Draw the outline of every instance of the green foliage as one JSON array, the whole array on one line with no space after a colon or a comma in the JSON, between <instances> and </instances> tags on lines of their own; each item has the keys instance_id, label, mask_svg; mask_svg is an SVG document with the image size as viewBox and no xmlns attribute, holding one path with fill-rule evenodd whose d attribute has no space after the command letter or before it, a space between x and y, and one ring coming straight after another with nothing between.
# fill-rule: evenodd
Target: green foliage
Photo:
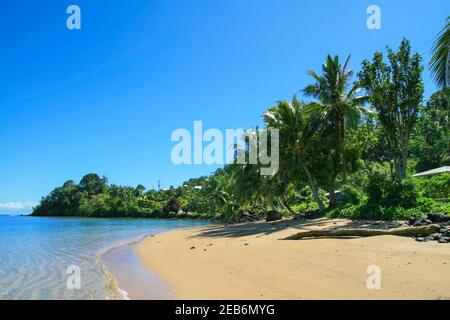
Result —
<instances>
[{"instance_id":1,"label":"green foliage","mask_svg":"<svg viewBox=\"0 0 450 320\"><path fill-rule=\"evenodd\" d=\"M362 65L362 71L358 74L361 84L367 92L371 104L377 112L379 122L383 127L388 144L390 158L393 167L392 174L398 180L405 178L406 173L410 138L417 120L423 97L424 88L421 76L423 69L421 65L421 56L417 54L412 55L409 41L404 38L397 53L388 48L387 53L388 63L384 62L383 53L377 51L371 61L365 60Z\"/></svg>"},{"instance_id":2,"label":"green foliage","mask_svg":"<svg viewBox=\"0 0 450 320\"><path fill-rule=\"evenodd\" d=\"M80 182L79 187L90 195L95 195L103 193L106 190L107 186L107 180L105 177L101 178L96 174L92 173L84 176Z\"/></svg>"},{"instance_id":3,"label":"green foliage","mask_svg":"<svg viewBox=\"0 0 450 320\"><path fill-rule=\"evenodd\" d=\"M446 19L446 24L442 30L439 34L433 46L432 52L433 54L430 64L430 69L433 77L437 85L443 88L444 87L450 85L448 82L447 77L450 71L449 57L450 39L450 16Z\"/></svg>"},{"instance_id":4,"label":"green foliage","mask_svg":"<svg viewBox=\"0 0 450 320\"><path fill-rule=\"evenodd\" d=\"M370 175L366 190L368 198L368 202L380 204L386 207L395 206L400 206L406 208L410 208L415 206L420 195L414 183L409 178L401 181L389 179L386 175L379 172L376 172Z\"/></svg>"},{"instance_id":5,"label":"green foliage","mask_svg":"<svg viewBox=\"0 0 450 320\"><path fill-rule=\"evenodd\" d=\"M449 205L435 201L430 196L436 193L436 189L445 185L449 188L449 178L441 177L431 183L425 184L424 182L418 183L411 179L407 179L400 181L392 179L381 171L376 171L369 176L365 191L367 196L366 201L363 195L356 190L343 192L345 200L349 198L351 200L342 201L342 205L326 214L330 217L335 217L354 219L377 220L406 220L412 217L419 217L431 212L450 213L449 209ZM346 195L350 193L353 197Z\"/></svg>"},{"instance_id":6,"label":"green foliage","mask_svg":"<svg viewBox=\"0 0 450 320\"><path fill-rule=\"evenodd\" d=\"M421 172L437 168L443 166L450 165L450 88L446 88L433 94L422 111L411 143L411 155L417 161L416 170Z\"/></svg>"},{"instance_id":7,"label":"green foliage","mask_svg":"<svg viewBox=\"0 0 450 320\"><path fill-rule=\"evenodd\" d=\"M436 199L446 199L450 200L450 173L446 173L448 174L443 174L428 178L417 179L416 183L418 187L421 191L421 194L425 197Z\"/></svg>"},{"instance_id":8,"label":"green foliage","mask_svg":"<svg viewBox=\"0 0 450 320\"><path fill-rule=\"evenodd\" d=\"M177 198L171 198L164 207L163 210L166 213L178 213L181 209L181 204L179 199Z\"/></svg>"},{"instance_id":9,"label":"green foliage","mask_svg":"<svg viewBox=\"0 0 450 320\"><path fill-rule=\"evenodd\" d=\"M372 203L364 203L366 204L355 205L351 205L335 209L329 212L326 216L333 218L345 218L355 220L383 220L387 221L400 220L406 220L412 217L418 217L428 212L415 208L406 209L401 207L385 207Z\"/></svg>"},{"instance_id":10,"label":"green foliage","mask_svg":"<svg viewBox=\"0 0 450 320\"><path fill-rule=\"evenodd\" d=\"M340 196L338 201L339 205L357 205L361 203L364 200L365 196L362 190L359 189L355 187L348 185L347 185L342 188Z\"/></svg>"},{"instance_id":11,"label":"green foliage","mask_svg":"<svg viewBox=\"0 0 450 320\"><path fill-rule=\"evenodd\" d=\"M95 217L128 217L171 218L189 217L194 218L203 218L211 216L209 210L192 213L192 211L205 209L209 199L203 199L193 194L194 190L192 184L202 183L206 179L198 179L188 182L185 187L158 191L154 190L145 191L145 187L139 184L136 188L108 185L106 177L101 178L95 174L88 174L77 184L72 181L68 181L61 187L56 188L47 196L42 199L40 203L34 210L33 215L42 216L72 216ZM185 212L181 213L182 208Z\"/></svg>"},{"instance_id":12,"label":"green foliage","mask_svg":"<svg viewBox=\"0 0 450 320\"><path fill-rule=\"evenodd\" d=\"M330 206L335 208L336 204L335 192L337 185L336 181L339 175L344 175L355 170L357 159L359 159L359 151L356 146L348 143L347 132L349 129L357 127L361 115L367 111L362 107L366 100L365 96L356 95L360 88L360 83L351 84L353 73L349 66L350 55L342 66L338 56L332 57L328 55L322 69L322 76L313 71L309 71L309 75L315 80L314 84L308 85L303 91L305 96L314 98L315 102L310 104L306 111L310 112L314 111L319 114L322 125L322 129L317 136L322 136L320 144L323 151L320 158L325 159L326 166L322 166L322 172L321 179L323 183L329 191L330 195Z\"/></svg>"}]
</instances>

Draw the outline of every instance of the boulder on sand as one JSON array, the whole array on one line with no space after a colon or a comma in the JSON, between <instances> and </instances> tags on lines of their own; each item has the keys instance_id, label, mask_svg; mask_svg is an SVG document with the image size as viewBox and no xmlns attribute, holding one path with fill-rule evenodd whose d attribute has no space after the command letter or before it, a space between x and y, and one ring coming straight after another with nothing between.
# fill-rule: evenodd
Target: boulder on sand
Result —
<instances>
[{"instance_id":1,"label":"boulder on sand","mask_svg":"<svg viewBox=\"0 0 450 320\"><path fill-rule=\"evenodd\" d=\"M266 221L268 222L281 220L282 218L282 216L280 212L276 211L268 211L266 214Z\"/></svg>"}]
</instances>

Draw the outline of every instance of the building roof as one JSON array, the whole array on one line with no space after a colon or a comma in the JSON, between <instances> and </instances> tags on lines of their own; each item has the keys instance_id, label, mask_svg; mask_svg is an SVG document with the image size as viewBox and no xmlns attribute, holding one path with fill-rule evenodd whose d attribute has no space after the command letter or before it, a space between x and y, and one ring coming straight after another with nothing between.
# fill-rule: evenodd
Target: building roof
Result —
<instances>
[{"instance_id":1,"label":"building roof","mask_svg":"<svg viewBox=\"0 0 450 320\"><path fill-rule=\"evenodd\" d=\"M445 173L450 173L450 166L446 166L442 167L434 169L424 172L413 175L412 177L427 177Z\"/></svg>"}]
</instances>

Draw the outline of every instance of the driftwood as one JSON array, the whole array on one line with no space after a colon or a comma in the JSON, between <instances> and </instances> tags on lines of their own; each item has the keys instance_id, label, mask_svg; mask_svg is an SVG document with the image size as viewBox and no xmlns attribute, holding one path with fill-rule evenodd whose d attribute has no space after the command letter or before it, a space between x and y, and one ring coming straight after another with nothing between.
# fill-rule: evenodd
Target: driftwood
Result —
<instances>
[{"instance_id":1,"label":"driftwood","mask_svg":"<svg viewBox=\"0 0 450 320\"><path fill-rule=\"evenodd\" d=\"M327 238L342 237L368 237L384 235L389 235L409 237L418 236L427 236L438 232L441 228L438 224L433 224L429 225L417 227L407 227L392 229L349 229L345 229L311 230L298 233L292 236L287 237L283 240L298 240L306 238L329 237Z\"/></svg>"}]
</instances>

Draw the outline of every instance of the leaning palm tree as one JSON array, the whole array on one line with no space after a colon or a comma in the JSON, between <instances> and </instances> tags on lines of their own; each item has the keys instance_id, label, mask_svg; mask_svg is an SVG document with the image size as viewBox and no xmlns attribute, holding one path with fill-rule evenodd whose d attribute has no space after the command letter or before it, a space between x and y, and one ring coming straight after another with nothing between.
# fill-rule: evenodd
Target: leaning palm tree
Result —
<instances>
[{"instance_id":1,"label":"leaning palm tree","mask_svg":"<svg viewBox=\"0 0 450 320\"><path fill-rule=\"evenodd\" d=\"M270 176L266 176L261 174L262 165L260 163L254 164L249 163L245 164L234 164L234 168L232 177L233 181L233 193L238 203L245 205L252 203L259 207L264 211L266 210L265 205L267 204L273 211L280 211L280 208L276 205L279 183L278 175ZM246 133L243 138L245 142L245 146L235 145L238 153L242 153L248 160L250 156L249 154L250 150L258 150L259 153L261 149L258 129ZM257 158L261 159L259 154Z\"/></svg>"},{"instance_id":2,"label":"leaning palm tree","mask_svg":"<svg viewBox=\"0 0 450 320\"><path fill-rule=\"evenodd\" d=\"M433 55L430 64L430 69L433 77L437 85L441 87L450 86L450 21L450 15L447 19L445 26L439 34L433 46L432 51Z\"/></svg>"},{"instance_id":3,"label":"leaning palm tree","mask_svg":"<svg viewBox=\"0 0 450 320\"><path fill-rule=\"evenodd\" d=\"M331 174L328 187L330 196L330 207L336 207L335 189L337 176L343 172L344 176L346 167L344 154L345 148L345 136L346 126L355 126L362 111L365 111L363 105L366 100L366 96L357 96L360 88L357 84L351 85L351 79L353 75L353 71L349 69L350 55L342 66L338 56L332 57L328 55L325 63L322 68L322 76L313 71L307 72L315 81L315 83L307 86L303 91L306 96L314 98L316 101L307 108L308 112L315 110L322 115L324 123L331 135L333 143L329 147L333 162L333 173Z\"/></svg>"},{"instance_id":4,"label":"leaning palm tree","mask_svg":"<svg viewBox=\"0 0 450 320\"><path fill-rule=\"evenodd\" d=\"M323 211L325 208L319 195L317 187L309 168L310 163L309 159L312 141L308 124L303 113L304 104L298 101L294 95L292 102L281 101L264 113L264 119L268 127L279 129L280 137L280 166L278 176L280 181L286 183L294 177L302 176L306 176L307 180L320 211Z\"/></svg>"}]
</instances>

